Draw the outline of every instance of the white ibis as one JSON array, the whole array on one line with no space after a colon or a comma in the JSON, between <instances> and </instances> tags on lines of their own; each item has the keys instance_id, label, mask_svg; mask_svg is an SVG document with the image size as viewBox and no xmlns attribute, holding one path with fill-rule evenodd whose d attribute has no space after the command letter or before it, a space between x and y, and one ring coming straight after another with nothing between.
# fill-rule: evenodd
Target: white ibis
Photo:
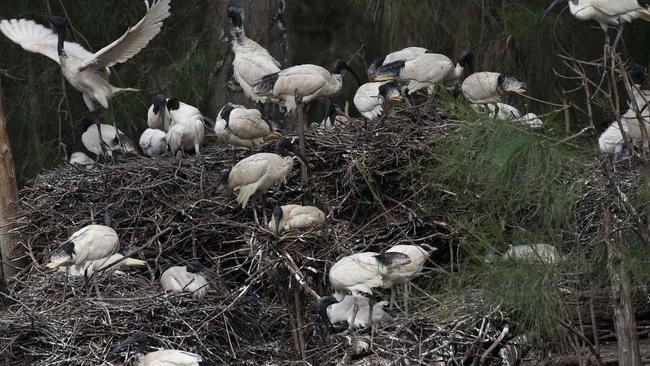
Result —
<instances>
[{"instance_id":1,"label":"white ibis","mask_svg":"<svg viewBox=\"0 0 650 366\"><path fill-rule=\"evenodd\" d=\"M388 82L371 82L361 85L357 90L353 99L354 104L358 111L368 120L373 120L379 117L383 112L383 106L386 101L393 101L400 102L405 100L400 94L399 87L395 82L390 81Z\"/></svg>"},{"instance_id":2,"label":"white ibis","mask_svg":"<svg viewBox=\"0 0 650 366\"><path fill-rule=\"evenodd\" d=\"M120 130L116 130L114 126L104 124L100 124L98 119L92 115L87 115L80 122L84 131L81 136L82 143L86 149L96 155L98 159L104 156L113 157L113 152L116 151L128 154L137 155L137 150L135 144L131 139ZM100 142L100 136L104 143L103 146ZM99 126L99 129L93 127L94 125ZM102 150L102 146L106 147Z\"/></svg>"},{"instance_id":3,"label":"white ibis","mask_svg":"<svg viewBox=\"0 0 650 366\"><path fill-rule=\"evenodd\" d=\"M207 268L202 265L198 260L191 260L184 266L177 266L171 267L164 272L160 279L161 285L164 290L176 293L191 293L194 298L201 299L207 294L207 289L208 283L204 276L200 273L207 271Z\"/></svg>"},{"instance_id":4,"label":"white ibis","mask_svg":"<svg viewBox=\"0 0 650 366\"><path fill-rule=\"evenodd\" d=\"M288 114L297 108L295 94L296 90L303 98L303 103L307 104L319 98L327 98L335 95L342 89L342 70L348 70L355 78L360 85L359 79L355 72L342 60L337 60L331 73L321 66L310 64L299 65L287 68L277 72L269 74L263 77L254 84L253 92L259 95L272 97L284 101Z\"/></svg>"},{"instance_id":5,"label":"white ibis","mask_svg":"<svg viewBox=\"0 0 650 366\"><path fill-rule=\"evenodd\" d=\"M372 80L376 75L376 70L382 66L396 61L409 61L414 59L419 56L428 52L429 50L425 48L421 47L406 47L406 48L396 51L390 53L384 56L378 58L374 60L370 65L368 70L368 74Z\"/></svg>"},{"instance_id":6,"label":"white ibis","mask_svg":"<svg viewBox=\"0 0 650 366\"><path fill-rule=\"evenodd\" d=\"M616 162L619 154L623 152L625 145L624 139L615 115L613 113L608 116L606 122L610 123L608 128L599 136L599 146L601 151L605 153L614 155L614 162ZM636 115L630 108L621 115L621 119L620 121L626 136L632 144L642 142L644 135ZM646 114L643 119L647 131L648 118Z\"/></svg>"},{"instance_id":7,"label":"white ibis","mask_svg":"<svg viewBox=\"0 0 650 366\"><path fill-rule=\"evenodd\" d=\"M404 303L405 311L408 315L409 284L413 279L421 273L425 262L429 259L430 255L438 249L425 244L419 245L396 245L387 250L386 253L402 253L408 256L410 262L399 267L389 273L388 276L393 285L391 288L391 299L390 306L393 306L395 298L395 286L402 284L404 285Z\"/></svg>"},{"instance_id":8,"label":"white ibis","mask_svg":"<svg viewBox=\"0 0 650 366\"><path fill-rule=\"evenodd\" d=\"M250 148L257 147L268 141L280 138L281 136L278 132L274 131L270 123L263 119L259 110L255 109L248 109L242 106L229 103L221 109L216 119L214 129L216 136L225 142L232 145Z\"/></svg>"},{"instance_id":9,"label":"white ibis","mask_svg":"<svg viewBox=\"0 0 650 366\"><path fill-rule=\"evenodd\" d=\"M88 156L88 155L83 152L73 152L71 148L67 145L62 143L63 148L65 153L66 159L70 164L88 169L95 169L95 161Z\"/></svg>"},{"instance_id":10,"label":"white ibis","mask_svg":"<svg viewBox=\"0 0 650 366\"><path fill-rule=\"evenodd\" d=\"M148 337L143 331L136 331L128 338L114 347L109 353L115 353L131 345L135 345L135 353L138 366L217 366L217 363L204 360L201 356L193 353L178 350L168 349L164 349L145 354L144 351L148 342Z\"/></svg>"},{"instance_id":11,"label":"white ibis","mask_svg":"<svg viewBox=\"0 0 650 366\"><path fill-rule=\"evenodd\" d=\"M119 63L125 62L140 52L160 31L164 20L170 16L170 0L154 0L144 17L135 25L127 30L120 38L93 54L85 49L80 44L65 41L66 19L37 12L27 13L44 18L56 28L57 34L48 28L27 19L13 19L0 21L0 32L27 51L41 54L59 63L63 74L66 79L72 86L83 94L84 101L90 112L96 112L96 103L100 104L103 108L108 109L110 100L116 95L124 92L137 91L137 89L115 87L108 82L109 68ZM102 150L106 147L102 144ZM100 128L97 121L98 131Z\"/></svg>"},{"instance_id":12,"label":"white ibis","mask_svg":"<svg viewBox=\"0 0 650 366\"><path fill-rule=\"evenodd\" d=\"M469 102L473 104L486 104L492 110L489 105L493 103L494 111L490 113L497 116L501 113L498 106L504 94L509 93L522 94L526 92L527 88L526 83L517 77L512 75L492 72L478 72L468 76L463 82L461 86L462 93Z\"/></svg>"},{"instance_id":13,"label":"white ibis","mask_svg":"<svg viewBox=\"0 0 650 366\"><path fill-rule=\"evenodd\" d=\"M445 55L433 53L425 53L411 60L406 61L402 60L386 64L376 70L374 78L375 81L383 81L396 79L407 83L406 88L410 93L415 92L420 89L427 88L430 95L436 85L442 82L455 80L460 78L463 74L466 68L470 68L473 62L473 53L468 50L463 53L455 65L451 59Z\"/></svg>"},{"instance_id":14,"label":"white ibis","mask_svg":"<svg viewBox=\"0 0 650 366\"><path fill-rule=\"evenodd\" d=\"M61 248L53 252L50 257L50 261L47 265L48 268L55 269L60 266L64 266L81 265L88 261L96 260L110 256L118 251L119 245L119 238L115 230L108 226L92 224L84 227L72 234L68 240L63 244Z\"/></svg>"},{"instance_id":15,"label":"white ibis","mask_svg":"<svg viewBox=\"0 0 650 366\"><path fill-rule=\"evenodd\" d=\"M638 110L640 115L645 117L650 116L650 90L643 90L642 87L645 81L645 71L643 67L635 63L632 67L628 75L632 84L632 94L634 101L631 100L628 104L630 109L635 110L633 103L636 103L636 110Z\"/></svg>"},{"instance_id":16,"label":"white ibis","mask_svg":"<svg viewBox=\"0 0 650 366\"><path fill-rule=\"evenodd\" d=\"M233 36L232 47L235 57L233 61L233 76L242 88L245 95L255 102L265 103L268 98L258 95L253 89L254 83L267 75L280 72L280 63L272 57L267 50L254 41L246 37L242 23L241 10L234 7L229 7L227 11L227 15L230 19L232 25L231 32Z\"/></svg>"},{"instance_id":17,"label":"white ibis","mask_svg":"<svg viewBox=\"0 0 650 366\"><path fill-rule=\"evenodd\" d=\"M241 160L230 170L224 174L222 184L227 190L236 193L238 202L244 209L248 201L252 199L253 211L255 222L259 225L256 209L256 201L261 199L264 210L265 200L261 198L274 183L286 183L287 178L291 171L296 156L306 164L306 160L293 145L293 140L285 137L278 141L276 147L278 153L257 153ZM263 211L265 223L266 221L266 213Z\"/></svg>"},{"instance_id":18,"label":"white ibis","mask_svg":"<svg viewBox=\"0 0 650 366\"><path fill-rule=\"evenodd\" d=\"M121 269L125 267L138 266L145 266L147 262L132 258L124 258L124 254L116 253L112 255L104 258L84 262L84 263L66 268L62 267L59 268L60 271L66 271L69 275L78 277L81 276L89 276L98 271L109 268L109 270L118 272Z\"/></svg>"},{"instance_id":19,"label":"white ibis","mask_svg":"<svg viewBox=\"0 0 650 366\"><path fill-rule=\"evenodd\" d=\"M342 322L347 322L349 328L364 328L369 325L368 319L372 319L373 323L378 323L386 319L391 318L385 309L388 305L388 301L380 301L373 305L373 313L371 318L369 314L370 308L369 298L361 297L358 300L358 312L353 320L353 316L354 305L352 296L348 295L335 294L334 296L326 296L320 299L316 305L316 309L327 325L331 325Z\"/></svg>"},{"instance_id":20,"label":"white ibis","mask_svg":"<svg viewBox=\"0 0 650 366\"><path fill-rule=\"evenodd\" d=\"M163 95L157 95L154 99L153 104L149 107L147 115L147 121L148 127L154 129L158 129L168 131L172 123L171 119L171 115L167 106L167 98Z\"/></svg>"},{"instance_id":21,"label":"white ibis","mask_svg":"<svg viewBox=\"0 0 650 366\"><path fill-rule=\"evenodd\" d=\"M169 130L166 134L166 142L172 154L180 158L187 152L193 150L197 156L200 156L200 147L203 143L205 138L205 127L202 121L198 120L195 120L189 123L177 123L171 126Z\"/></svg>"},{"instance_id":22,"label":"white ibis","mask_svg":"<svg viewBox=\"0 0 650 366\"><path fill-rule=\"evenodd\" d=\"M141 135L139 140L139 144L141 148L146 155L151 157L158 156L165 154L168 150L168 146L166 140L166 133L161 130L152 128L148 128Z\"/></svg>"},{"instance_id":23,"label":"white ibis","mask_svg":"<svg viewBox=\"0 0 650 366\"><path fill-rule=\"evenodd\" d=\"M511 246L504 255L504 258L509 258L515 260L533 262L541 262L547 264L558 264L563 258L555 246L548 244L530 244L528 245L523 245Z\"/></svg>"},{"instance_id":24,"label":"white ibis","mask_svg":"<svg viewBox=\"0 0 650 366\"><path fill-rule=\"evenodd\" d=\"M326 215L324 211L317 207L313 206L291 205L285 205L281 206L275 207L272 218L268 224L269 229L273 230L277 235L284 231L295 229L305 229L319 226L324 224L326 219Z\"/></svg>"},{"instance_id":25,"label":"white ibis","mask_svg":"<svg viewBox=\"0 0 650 366\"><path fill-rule=\"evenodd\" d=\"M517 122L532 129L537 129L543 127L544 124L537 114L531 112L526 114L519 118L515 120Z\"/></svg>"},{"instance_id":26,"label":"white ibis","mask_svg":"<svg viewBox=\"0 0 650 366\"><path fill-rule=\"evenodd\" d=\"M331 285L337 293L343 294L347 292L351 293L353 304L353 313L350 327L355 323L355 319L359 308L359 301L358 297L362 294L372 295L374 288L378 287L389 288L393 285L389 275L391 272L396 271L400 267L410 263L411 259L406 254L398 252L388 252L381 254L374 252L363 252L347 256L340 259L330 268L329 275L329 280ZM372 309L368 314L372 316ZM369 323L372 324L372 319L369 319Z\"/></svg>"},{"instance_id":27,"label":"white ibis","mask_svg":"<svg viewBox=\"0 0 650 366\"><path fill-rule=\"evenodd\" d=\"M508 120L513 120L521 117L520 111L515 107L511 105L504 103L498 102L491 104L472 104L471 107L478 112L487 113L491 119L492 118L503 121Z\"/></svg>"}]
</instances>

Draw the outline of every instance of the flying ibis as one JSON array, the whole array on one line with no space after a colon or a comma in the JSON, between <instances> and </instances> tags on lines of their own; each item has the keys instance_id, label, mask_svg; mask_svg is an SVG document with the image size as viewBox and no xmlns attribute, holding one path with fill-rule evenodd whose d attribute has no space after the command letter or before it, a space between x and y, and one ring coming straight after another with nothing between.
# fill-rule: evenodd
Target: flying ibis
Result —
<instances>
[{"instance_id":1,"label":"flying ibis","mask_svg":"<svg viewBox=\"0 0 650 366\"><path fill-rule=\"evenodd\" d=\"M326 213L318 207L312 206L292 205L294 204L275 207L272 218L268 224L269 229L273 230L277 236L284 231L295 229L305 229L319 226L324 224L326 219Z\"/></svg>"},{"instance_id":2,"label":"flying ibis","mask_svg":"<svg viewBox=\"0 0 650 366\"><path fill-rule=\"evenodd\" d=\"M201 264L198 260L191 260L184 266L174 266L167 269L162 275L160 279L161 285L164 290L176 293L191 293L194 298L201 299L207 294L207 289L208 283L202 273L207 271L208 269Z\"/></svg>"},{"instance_id":3,"label":"flying ibis","mask_svg":"<svg viewBox=\"0 0 650 366\"><path fill-rule=\"evenodd\" d=\"M250 148L257 147L268 141L280 138L282 136L273 129L270 123L263 119L259 110L255 109L248 109L242 106L227 103L220 111L215 122L214 130L217 137L223 141L232 145Z\"/></svg>"},{"instance_id":4,"label":"flying ibis","mask_svg":"<svg viewBox=\"0 0 650 366\"><path fill-rule=\"evenodd\" d=\"M135 346L135 354L138 366L216 366L219 364L212 362L203 360L202 356L192 353L178 350L168 349L163 349L145 354L144 351L148 342L148 336L143 331L136 331L128 338L114 347L109 353L115 353L131 345Z\"/></svg>"}]
</instances>

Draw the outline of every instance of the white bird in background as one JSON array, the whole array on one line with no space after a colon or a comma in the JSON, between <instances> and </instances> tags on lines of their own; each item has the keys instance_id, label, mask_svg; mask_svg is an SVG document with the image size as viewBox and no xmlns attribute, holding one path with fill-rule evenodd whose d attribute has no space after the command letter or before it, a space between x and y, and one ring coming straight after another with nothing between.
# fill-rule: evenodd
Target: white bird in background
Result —
<instances>
[{"instance_id":1,"label":"white bird in background","mask_svg":"<svg viewBox=\"0 0 650 366\"><path fill-rule=\"evenodd\" d=\"M165 154L168 150L168 146L166 140L166 136L167 134L163 131L158 129L148 128L141 135L139 140L139 144L141 148L146 155L151 157L158 156Z\"/></svg>"},{"instance_id":2,"label":"white bird in background","mask_svg":"<svg viewBox=\"0 0 650 366\"><path fill-rule=\"evenodd\" d=\"M473 53L468 50L463 53L455 66L451 59L445 55L433 53L425 53L411 60L406 61L402 60L386 64L376 70L374 78L374 81L399 80L407 83L406 88L410 94L424 88L428 89L429 95L433 92L435 85L442 82L451 81L458 79L462 76L466 68L471 68L473 61Z\"/></svg>"},{"instance_id":3,"label":"white bird in background","mask_svg":"<svg viewBox=\"0 0 650 366\"><path fill-rule=\"evenodd\" d=\"M257 147L268 141L280 138L281 136L278 132L274 131L270 123L263 119L259 110L255 109L248 109L242 106L229 103L222 108L219 113L215 122L214 131L217 137L223 141L232 145L250 148Z\"/></svg>"},{"instance_id":4,"label":"white bird in background","mask_svg":"<svg viewBox=\"0 0 650 366\"><path fill-rule=\"evenodd\" d=\"M194 298L200 299L204 298L207 293L208 282L201 273L207 271L207 268L202 265L198 260L191 260L184 266L176 266L168 268L162 275L160 279L161 285L164 290L176 293L191 293Z\"/></svg>"},{"instance_id":5,"label":"white bird in background","mask_svg":"<svg viewBox=\"0 0 650 366\"><path fill-rule=\"evenodd\" d=\"M272 57L267 50L254 41L246 37L242 23L241 10L234 7L229 7L227 11L227 15L231 20L232 27L231 32L233 36L232 47L235 57L233 61L233 76L242 88L245 95L255 102L265 103L267 98L259 95L253 91L253 86L255 82L270 74L276 73L280 71L280 63Z\"/></svg>"},{"instance_id":6,"label":"white bird in background","mask_svg":"<svg viewBox=\"0 0 650 366\"><path fill-rule=\"evenodd\" d=\"M368 72L369 77L373 80L376 75L376 70L382 66L396 61L409 61L414 59L421 55L426 54L429 50L425 48L421 47L406 47L406 48L396 51L390 53L386 55L373 60L369 67Z\"/></svg>"},{"instance_id":7,"label":"white bird in background","mask_svg":"<svg viewBox=\"0 0 650 366\"><path fill-rule=\"evenodd\" d=\"M619 154L623 152L625 145L624 139L615 115L613 113L608 116L606 122L610 123L608 128L599 136L599 146L601 151L605 153L614 155L614 162L617 162ZM634 144L639 143L643 140L644 134L636 114L630 108L621 115L621 124L627 138ZM650 129L648 126L649 119L646 114L642 119L647 133Z\"/></svg>"},{"instance_id":8,"label":"white bird in background","mask_svg":"<svg viewBox=\"0 0 650 366\"><path fill-rule=\"evenodd\" d=\"M265 201L262 197L272 185L276 183L286 183L287 178L292 169L295 155L306 164L306 159L297 151L293 145L293 140L285 137L279 140L277 144L277 153L257 153L241 160L230 170L224 174L222 184L227 191L234 192L237 196L237 201L244 209L251 197L255 222L259 225L256 209L256 201L261 199L265 223L266 221L266 214L264 210Z\"/></svg>"},{"instance_id":9,"label":"white bird in background","mask_svg":"<svg viewBox=\"0 0 650 366\"><path fill-rule=\"evenodd\" d=\"M643 90L642 87L645 81L645 71L643 67L635 63L628 74L632 84L632 93L634 100L630 100L628 104L631 110L635 110L635 106L632 104L636 103L636 108L643 117L647 117L650 116L650 90Z\"/></svg>"},{"instance_id":10,"label":"white bird in background","mask_svg":"<svg viewBox=\"0 0 650 366\"><path fill-rule=\"evenodd\" d=\"M525 245L511 246L504 255L504 258L509 258L515 260L531 262L541 262L547 264L558 264L562 259L562 257L555 246L548 244L531 244Z\"/></svg>"},{"instance_id":11,"label":"white bird in background","mask_svg":"<svg viewBox=\"0 0 650 366\"><path fill-rule=\"evenodd\" d=\"M64 150L66 159L70 164L88 169L95 169L95 161L89 157L89 156L82 152L73 152L71 148L67 145L62 143L61 144Z\"/></svg>"},{"instance_id":12,"label":"white bird in background","mask_svg":"<svg viewBox=\"0 0 650 366\"><path fill-rule=\"evenodd\" d=\"M149 107L147 115L147 124L149 128L163 130L168 131L172 123L171 115L167 106L168 99L163 95L157 95L154 99L153 104Z\"/></svg>"},{"instance_id":13,"label":"white bird in background","mask_svg":"<svg viewBox=\"0 0 650 366\"><path fill-rule=\"evenodd\" d=\"M491 104L472 104L471 107L476 111L482 113L487 113L491 119L492 118L503 121L508 120L513 120L521 117L520 111L515 107L505 103L498 102Z\"/></svg>"},{"instance_id":14,"label":"white bird in background","mask_svg":"<svg viewBox=\"0 0 650 366\"><path fill-rule=\"evenodd\" d=\"M399 269L399 267L409 264L411 260L406 254L397 252L388 252L381 254L374 252L363 252L347 256L340 259L330 268L329 275L329 280L331 285L337 293L343 294L347 292L351 293L353 302L353 314L350 326L354 325L359 307L359 301L358 297L362 294L372 295L373 289L377 287L390 288L393 284L389 276L390 273ZM369 323L372 324L372 319L369 319ZM372 311L368 313L371 315Z\"/></svg>"},{"instance_id":15,"label":"white bird in background","mask_svg":"<svg viewBox=\"0 0 650 366\"><path fill-rule=\"evenodd\" d=\"M135 345L135 352L138 366L217 366L218 364L214 362L206 361L200 356L196 354L179 350L165 349L145 354L144 351L148 342L148 337L143 331L136 331L128 338L113 348L109 353L115 353L131 345Z\"/></svg>"},{"instance_id":16,"label":"white bird in background","mask_svg":"<svg viewBox=\"0 0 650 366\"><path fill-rule=\"evenodd\" d=\"M498 116L500 112L498 104L504 94L509 93L521 94L525 93L527 87L525 82L515 76L511 75L492 72L480 72L469 75L464 81L461 86L462 93L469 102L473 104L487 104L490 109L495 111L490 113ZM494 105L492 109L489 107L490 103Z\"/></svg>"},{"instance_id":17,"label":"white bird in background","mask_svg":"<svg viewBox=\"0 0 650 366\"><path fill-rule=\"evenodd\" d=\"M515 120L517 122L525 126L535 129L543 127L544 124L537 114L533 113L528 113L523 116Z\"/></svg>"},{"instance_id":18,"label":"white bird in background","mask_svg":"<svg viewBox=\"0 0 650 366\"><path fill-rule=\"evenodd\" d=\"M92 224L84 227L72 234L69 239L65 242L60 249L54 251L50 257L50 261L47 265L48 268L54 269L60 266L64 266L81 265L88 261L96 260L110 256L117 252L119 248L119 238L115 230L108 226ZM108 218L106 223L111 223Z\"/></svg>"},{"instance_id":19,"label":"white bird in background","mask_svg":"<svg viewBox=\"0 0 650 366\"><path fill-rule=\"evenodd\" d=\"M342 322L347 322L349 328L365 328L369 324L367 319L372 318L373 324L375 324L391 318L384 308L388 306L388 301L381 301L374 304L372 317L369 316L370 306L369 299L361 296L358 300L358 311L353 320L354 306L353 297L349 295L335 294L332 296L327 296L320 299L316 306L318 312L324 320L327 319L326 324L331 325Z\"/></svg>"},{"instance_id":20,"label":"white bird in background","mask_svg":"<svg viewBox=\"0 0 650 366\"><path fill-rule=\"evenodd\" d=\"M319 98L327 98L336 94L342 89L342 70L348 70L355 78L360 85L359 79L355 72L343 60L337 60L331 73L321 66L308 64L293 66L265 76L256 82L253 90L255 94L272 97L284 101L288 114L296 109L295 90L303 97L303 103L307 104Z\"/></svg>"},{"instance_id":21,"label":"white bird in background","mask_svg":"<svg viewBox=\"0 0 650 366\"><path fill-rule=\"evenodd\" d=\"M317 207L313 206L291 205L285 205L281 206L275 207L272 217L268 224L269 229L273 230L278 235L282 232L294 229L305 229L319 226L324 224L326 219L326 215L324 211Z\"/></svg>"},{"instance_id":22,"label":"white bird in background","mask_svg":"<svg viewBox=\"0 0 650 366\"><path fill-rule=\"evenodd\" d=\"M204 118L198 108L182 102L175 98L167 99L166 106L171 118L171 126L167 132L166 137L166 142L170 149L172 154L179 157L183 156L185 152L193 150L197 156L200 156L200 147L203 143L205 139L205 133Z\"/></svg>"},{"instance_id":23,"label":"white bird in background","mask_svg":"<svg viewBox=\"0 0 650 366\"><path fill-rule=\"evenodd\" d=\"M91 115L83 117L80 123L84 131L81 136L82 143L86 149L96 155L98 159L103 156L113 157L113 152L116 151L128 154L137 155L137 150L135 145L131 139L120 130L116 130L114 126L98 123L98 119ZM101 136L104 143L106 155L100 143L100 135L94 125L98 126L101 131Z\"/></svg>"},{"instance_id":24,"label":"white bird in background","mask_svg":"<svg viewBox=\"0 0 650 366\"><path fill-rule=\"evenodd\" d=\"M421 273L425 263L433 252L438 249L426 244L422 244L420 245L395 245L385 252L390 253L394 252L398 253L402 253L408 256L410 262L401 266L390 272L387 275L393 285L391 288L391 296L390 307L392 307L395 301L396 285L404 284L404 309L408 315L409 285L412 280Z\"/></svg>"},{"instance_id":25,"label":"white bird in background","mask_svg":"<svg viewBox=\"0 0 650 366\"><path fill-rule=\"evenodd\" d=\"M390 101L400 102L405 100L400 94L399 87L395 82L390 81L388 82L371 82L361 85L357 90L353 99L354 104L358 111L368 120L373 120L379 117L383 112L383 106L385 102Z\"/></svg>"},{"instance_id":26,"label":"white bird in background","mask_svg":"<svg viewBox=\"0 0 650 366\"><path fill-rule=\"evenodd\" d=\"M96 272L106 268L119 274L119 270L125 267L136 266L145 266L147 262L132 258L127 258L123 259L124 255L117 253L113 254L113 255L103 258L85 262L81 264L68 267L59 267L59 271L66 272L71 276L79 277L84 276L90 276Z\"/></svg>"},{"instance_id":27,"label":"white bird in background","mask_svg":"<svg viewBox=\"0 0 650 366\"><path fill-rule=\"evenodd\" d=\"M145 15L137 24L130 28L117 40L93 54L85 49L80 44L65 41L65 34L67 26L64 18L37 12L28 13L47 19L57 30L57 34L48 28L27 19L13 19L0 21L0 32L27 51L44 55L60 64L62 73L68 82L76 89L82 93L86 105L91 112L96 112L96 102L106 109L109 109L109 102L114 96L123 92L136 91L138 89L120 88L111 85L108 80L109 67L125 62L140 52L160 31L164 20L170 16L170 0L160 0L153 3ZM102 149L106 148L102 143Z\"/></svg>"}]
</instances>

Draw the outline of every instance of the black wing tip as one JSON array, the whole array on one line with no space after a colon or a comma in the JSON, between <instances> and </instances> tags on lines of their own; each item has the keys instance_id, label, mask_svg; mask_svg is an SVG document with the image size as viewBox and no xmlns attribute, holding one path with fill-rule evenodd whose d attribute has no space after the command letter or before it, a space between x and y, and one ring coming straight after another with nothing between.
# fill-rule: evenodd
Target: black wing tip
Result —
<instances>
[{"instance_id":1,"label":"black wing tip","mask_svg":"<svg viewBox=\"0 0 650 366\"><path fill-rule=\"evenodd\" d=\"M391 267L396 265L405 264L410 262L410 258L406 254L398 252L387 252L380 254L376 255L375 257L380 264L386 267Z\"/></svg>"},{"instance_id":2,"label":"black wing tip","mask_svg":"<svg viewBox=\"0 0 650 366\"><path fill-rule=\"evenodd\" d=\"M264 76L256 82L254 86L254 90L259 93L266 93L272 91L277 81L279 76L279 72L274 73L270 74Z\"/></svg>"}]
</instances>

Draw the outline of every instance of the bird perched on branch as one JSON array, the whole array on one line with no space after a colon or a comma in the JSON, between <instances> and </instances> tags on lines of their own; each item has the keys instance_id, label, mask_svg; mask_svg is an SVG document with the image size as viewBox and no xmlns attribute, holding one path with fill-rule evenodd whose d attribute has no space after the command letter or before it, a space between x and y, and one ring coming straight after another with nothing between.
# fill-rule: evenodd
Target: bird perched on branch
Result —
<instances>
[{"instance_id":1,"label":"bird perched on branch","mask_svg":"<svg viewBox=\"0 0 650 366\"><path fill-rule=\"evenodd\" d=\"M245 95L255 102L265 103L267 98L256 93L253 89L254 83L267 75L279 72L281 64L273 58L267 50L254 41L246 37L243 26L241 13L241 9L233 7L229 7L227 11L227 16L231 19L232 48L235 55L233 62L233 76L242 88Z\"/></svg>"},{"instance_id":2,"label":"bird perched on branch","mask_svg":"<svg viewBox=\"0 0 650 366\"><path fill-rule=\"evenodd\" d=\"M262 118L260 111L256 109L248 109L242 106L228 103L220 111L215 122L214 131L217 137L227 143L232 145L251 148L259 146L266 142L280 138L281 134L273 130L271 124Z\"/></svg>"},{"instance_id":3,"label":"bird perched on branch","mask_svg":"<svg viewBox=\"0 0 650 366\"><path fill-rule=\"evenodd\" d=\"M81 136L82 143L86 149L96 155L98 160L101 157L108 157L113 158L113 151L121 152L125 154L137 155L137 150L133 140L126 135L121 131L110 125L99 123L99 119L92 115L89 115L82 118L80 123L84 131ZM100 141L104 141L104 150ZM99 130L93 126L98 126Z\"/></svg>"},{"instance_id":4,"label":"bird perched on branch","mask_svg":"<svg viewBox=\"0 0 650 366\"><path fill-rule=\"evenodd\" d=\"M275 207L271 221L268 224L269 229L273 230L278 235L284 231L295 229L305 229L319 226L324 224L326 219L325 211L315 206L289 205L284 205L282 206Z\"/></svg>"},{"instance_id":5,"label":"bird perched on branch","mask_svg":"<svg viewBox=\"0 0 650 366\"><path fill-rule=\"evenodd\" d=\"M396 285L404 285L404 303L405 311L408 315L409 285L412 280L421 273L425 263L431 255L431 254L438 249L426 244L418 245L396 245L387 250L386 253L402 253L408 256L410 262L398 267L394 270L389 272L386 276L392 284L391 289L391 297L390 306L392 309L395 299Z\"/></svg>"},{"instance_id":6,"label":"bird perched on branch","mask_svg":"<svg viewBox=\"0 0 650 366\"><path fill-rule=\"evenodd\" d=\"M131 345L135 345L135 353L138 366L216 366L219 364L212 362L203 360L202 356L192 353L178 350L164 349L145 354L144 351L148 342L148 337L143 331L136 331L128 338L111 349L110 353L115 353Z\"/></svg>"},{"instance_id":7,"label":"bird perched on branch","mask_svg":"<svg viewBox=\"0 0 650 366\"><path fill-rule=\"evenodd\" d=\"M84 101L89 111L96 112L96 103L100 104L103 108L108 109L110 100L115 96L124 92L137 91L137 89L114 87L108 80L110 72L109 68L119 63L125 62L140 52L161 30L163 21L170 16L170 0L154 1L143 18L135 25L127 30L120 38L93 54L78 44L65 41L67 22L65 18L49 15L39 12L29 12L25 14L38 16L46 20L56 28L57 33L29 19L7 19L0 21L0 32L27 51L41 54L59 63L64 77L72 86L83 94ZM97 128L100 134L101 140L107 141L101 135L98 121ZM107 147L100 142L103 152Z\"/></svg>"},{"instance_id":8,"label":"bird perched on branch","mask_svg":"<svg viewBox=\"0 0 650 366\"><path fill-rule=\"evenodd\" d=\"M252 199L253 211L255 222L259 225L256 209L256 202L261 199L264 218L264 222L266 222L266 214L264 210L265 201L262 197L272 185L276 183L286 183L287 178L292 169L295 157L297 157L307 165L306 160L293 145L294 140L284 137L278 141L276 148L278 153L258 153L245 158L237 163L232 169L225 173L223 177L222 186L228 191L234 192L237 196L237 201L244 209L248 201Z\"/></svg>"},{"instance_id":9,"label":"bird perched on branch","mask_svg":"<svg viewBox=\"0 0 650 366\"><path fill-rule=\"evenodd\" d=\"M176 293L183 293L181 292L191 293L194 298L200 299L204 298L207 293L208 282L201 273L206 272L208 269L201 264L198 260L191 260L184 266L176 266L168 268L162 275L160 279L161 285L164 290Z\"/></svg>"},{"instance_id":10,"label":"bird perched on branch","mask_svg":"<svg viewBox=\"0 0 650 366\"><path fill-rule=\"evenodd\" d=\"M288 114L297 108L296 99L296 95L302 96L303 103L307 104L319 98L328 98L338 93L341 89L343 84L342 77L342 71L347 70L354 76L358 84L360 83L358 76L348 64L342 60L337 60L335 63L331 73L321 66L309 64L299 65L287 68L277 72L266 75L256 82L254 86L253 92L258 95L267 96L284 101Z\"/></svg>"}]
</instances>

